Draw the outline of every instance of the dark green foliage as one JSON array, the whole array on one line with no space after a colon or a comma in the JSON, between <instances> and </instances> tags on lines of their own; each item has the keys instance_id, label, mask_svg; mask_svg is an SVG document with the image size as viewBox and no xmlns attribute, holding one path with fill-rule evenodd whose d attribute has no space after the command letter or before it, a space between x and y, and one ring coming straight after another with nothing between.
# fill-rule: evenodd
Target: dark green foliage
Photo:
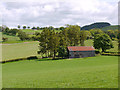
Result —
<instances>
[{"instance_id":1,"label":"dark green foliage","mask_svg":"<svg viewBox=\"0 0 120 90\"><path fill-rule=\"evenodd\" d=\"M8 34L9 32L9 28L7 26L6 28L2 28L2 32L5 34Z\"/></svg>"},{"instance_id":2,"label":"dark green foliage","mask_svg":"<svg viewBox=\"0 0 120 90\"><path fill-rule=\"evenodd\" d=\"M97 49L102 49L102 52L104 52L108 49L109 49L113 48L113 44L111 39L110 38L107 34L97 34L96 36L95 34L94 43L94 47Z\"/></svg>"},{"instance_id":3,"label":"dark green foliage","mask_svg":"<svg viewBox=\"0 0 120 90\"><path fill-rule=\"evenodd\" d=\"M23 26L23 29L26 29L26 26Z\"/></svg>"},{"instance_id":4,"label":"dark green foliage","mask_svg":"<svg viewBox=\"0 0 120 90\"><path fill-rule=\"evenodd\" d=\"M18 33L18 29L9 29L8 27L4 29L3 33L9 35L13 35L14 36Z\"/></svg>"},{"instance_id":5,"label":"dark green foliage","mask_svg":"<svg viewBox=\"0 0 120 90\"><path fill-rule=\"evenodd\" d=\"M26 58L29 60L38 59L38 57L36 56L31 56Z\"/></svg>"},{"instance_id":6,"label":"dark green foliage","mask_svg":"<svg viewBox=\"0 0 120 90\"><path fill-rule=\"evenodd\" d=\"M108 26L110 26L110 24L106 22L97 22L99 23L94 23L90 25L87 25L82 27L81 30L88 30L96 28L100 28L98 29Z\"/></svg>"},{"instance_id":7,"label":"dark green foliage","mask_svg":"<svg viewBox=\"0 0 120 90\"><path fill-rule=\"evenodd\" d=\"M105 33L100 29L91 29L90 32L93 37L97 34Z\"/></svg>"},{"instance_id":8,"label":"dark green foliage","mask_svg":"<svg viewBox=\"0 0 120 90\"><path fill-rule=\"evenodd\" d=\"M105 33L109 35L111 39L113 38L117 38L117 36L116 31L112 30L107 30Z\"/></svg>"},{"instance_id":9,"label":"dark green foliage","mask_svg":"<svg viewBox=\"0 0 120 90\"><path fill-rule=\"evenodd\" d=\"M74 46L79 45L80 37L79 33L80 35L80 26L76 25L66 25L68 26L64 29L67 31L67 37L69 40L69 42L70 46Z\"/></svg>"},{"instance_id":10,"label":"dark green foliage","mask_svg":"<svg viewBox=\"0 0 120 90\"><path fill-rule=\"evenodd\" d=\"M49 26L48 28L49 30L53 30L55 28L53 26Z\"/></svg>"},{"instance_id":11,"label":"dark green foliage","mask_svg":"<svg viewBox=\"0 0 120 90\"><path fill-rule=\"evenodd\" d=\"M80 42L81 46L85 46L84 42L87 38L87 33L84 31L80 31Z\"/></svg>"},{"instance_id":12,"label":"dark green foliage","mask_svg":"<svg viewBox=\"0 0 120 90\"><path fill-rule=\"evenodd\" d=\"M8 41L8 38L2 37L2 41L4 42Z\"/></svg>"},{"instance_id":13,"label":"dark green foliage","mask_svg":"<svg viewBox=\"0 0 120 90\"><path fill-rule=\"evenodd\" d=\"M37 28L33 27L32 29L35 30Z\"/></svg>"},{"instance_id":14,"label":"dark green foliage","mask_svg":"<svg viewBox=\"0 0 120 90\"><path fill-rule=\"evenodd\" d=\"M30 26L26 27L29 29L30 29Z\"/></svg>"},{"instance_id":15,"label":"dark green foliage","mask_svg":"<svg viewBox=\"0 0 120 90\"><path fill-rule=\"evenodd\" d=\"M39 26L38 28L37 26L37 30L40 30Z\"/></svg>"},{"instance_id":16,"label":"dark green foliage","mask_svg":"<svg viewBox=\"0 0 120 90\"><path fill-rule=\"evenodd\" d=\"M18 25L18 29L20 29L20 25Z\"/></svg>"},{"instance_id":17,"label":"dark green foliage","mask_svg":"<svg viewBox=\"0 0 120 90\"><path fill-rule=\"evenodd\" d=\"M19 36L20 40L24 41L25 40L30 40L31 39L25 32L19 31L18 34L18 38Z\"/></svg>"},{"instance_id":18,"label":"dark green foliage","mask_svg":"<svg viewBox=\"0 0 120 90\"><path fill-rule=\"evenodd\" d=\"M61 30L62 30L66 29L63 27L58 28Z\"/></svg>"},{"instance_id":19,"label":"dark green foliage","mask_svg":"<svg viewBox=\"0 0 120 90\"><path fill-rule=\"evenodd\" d=\"M64 58L68 57L67 47L61 46L58 48L58 56Z\"/></svg>"},{"instance_id":20,"label":"dark green foliage","mask_svg":"<svg viewBox=\"0 0 120 90\"><path fill-rule=\"evenodd\" d=\"M18 29L12 29L10 30L9 30L8 34L11 35L15 36L18 32Z\"/></svg>"},{"instance_id":21,"label":"dark green foliage","mask_svg":"<svg viewBox=\"0 0 120 90\"><path fill-rule=\"evenodd\" d=\"M103 31L112 30L118 30L119 29L118 26L120 25L110 25L112 26L108 26L101 28Z\"/></svg>"}]
</instances>

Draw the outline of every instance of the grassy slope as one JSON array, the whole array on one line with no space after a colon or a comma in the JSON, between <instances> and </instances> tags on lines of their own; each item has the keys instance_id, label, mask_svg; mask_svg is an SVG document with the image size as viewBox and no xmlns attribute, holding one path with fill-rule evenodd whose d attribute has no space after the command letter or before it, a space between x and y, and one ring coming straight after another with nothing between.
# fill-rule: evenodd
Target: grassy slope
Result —
<instances>
[{"instance_id":1,"label":"grassy slope","mask_svg":"<svg viewBox=\"0 0 120 90\"><path fill-rule=\"evenodd\" d=\"M103 27L102 29L103 31L112 30L118 30L118 25L113 25L111 26Z\"/></svg>"},{"instance_id":2,"label":"grassy slope","mask_svg":"<svg viewBox=\"0 0 120 90\"><path fill-rule=\"evenodd\" d=\"M26 29L24 30L23 28L22 31L27 33L28 34L34 34L36 32L42 32L42 30L38 30ZM59 32L61 30L55 30L55 32Z\"/></svg>"},{"instance_id":3,"label":"grassy slope","mask_svg":"<svg viewBox=\"0 0 120 90\"><path fill-rule=\"evenodd\" d=\"M38 47L38 42L33 42L25 43L26 42L22 43L14 44L2 45L2 57L3 59L1 60L6 60L19 58L26 57L32 55L37 55Z\"/></svg>"},{"instance_id":4,"label":"grassy slope","mask_svg":"<svg viewBox=\"0 0 120 90\"><path fill-rule=\"evenodd\" d=\"M97 57L93 57L81 59L72 59L52 61L36 61L38 60L30 61L21 61L10 63L3 64L3 88L117 88L118 82L117 84L118 78L118 57L112 56L101 56Z\"/></svg>"}]
</instances>

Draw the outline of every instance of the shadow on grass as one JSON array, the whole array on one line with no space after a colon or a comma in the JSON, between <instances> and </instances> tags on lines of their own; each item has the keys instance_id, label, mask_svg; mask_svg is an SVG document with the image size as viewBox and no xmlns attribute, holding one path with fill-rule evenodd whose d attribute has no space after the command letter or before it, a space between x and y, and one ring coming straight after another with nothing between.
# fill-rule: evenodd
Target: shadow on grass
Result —
<instances>
[{"instance_id":1,"label":"shadow on grass","mask_svg":"<svg viewBox=\"0 0 120 90\"><path fill-rule=\"evenodd\" d=\"M66 59L68 58L54 58L56 59L48 58L43 58L39 59L35 59L35 61L53 61Z\"/></svg>"}]
</instances>

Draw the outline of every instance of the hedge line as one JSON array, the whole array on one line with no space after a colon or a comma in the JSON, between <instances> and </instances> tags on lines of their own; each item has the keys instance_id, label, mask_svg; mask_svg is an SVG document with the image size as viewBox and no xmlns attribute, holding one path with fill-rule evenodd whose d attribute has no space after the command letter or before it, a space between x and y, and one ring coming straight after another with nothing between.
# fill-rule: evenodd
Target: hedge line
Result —
<instances>
[{"instance_id":1,"label":"hedge line","mask_svg":"<svg viewBox=\"0 0 120 90\"><path fill-rule=\"evenodd\" d=\"M36 56L30 56L26 58L23 58L13 59L5 61L0 61L0 63L4 63L17 61L26 60L38 59L38 57Z\"/></svg>"}]
</instances>

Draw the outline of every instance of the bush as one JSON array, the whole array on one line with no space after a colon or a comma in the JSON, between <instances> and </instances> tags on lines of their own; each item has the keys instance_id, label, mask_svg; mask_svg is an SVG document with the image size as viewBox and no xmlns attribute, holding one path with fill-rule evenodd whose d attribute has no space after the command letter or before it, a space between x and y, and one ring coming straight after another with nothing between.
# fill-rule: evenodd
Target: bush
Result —
<instances>
[{"instance_id":1,"label":"bush","mask_svg":"<svg viewBox=\"0 0 120 90\"><path fill-rule=\"evenodd\" d=\"M25 40L31 40L31 36L30 38L25 32L19 31L18 34L18 38L19 36L20 40L24 41Z\"/></svg>"},{"instance_id":2,"label":"bush","mask_svg":"<svg viewBox=\"0 0 120 90\"><path fill-rule=\"evenodd\" d=\"M8 38L3 37L2 39L4 43L5 42L8 41Z\"/></svg>"},{"instance_id":3,"label":"bush","mask_svg":"<svg viewBox=\"0 0 120 90\"><path fill-rule=\"evenodd\" d=\"M99 54L101 52L99 51L95 51L96 54Z\"/></svg>"},{"instance_id":4,"label":"bush","mask_svg":"<svg viewBox=\"0 0 120 90\"><path fill-rule=\"evenodd\" d=\"M38 57L36 56L31 56L26 58L29 60L38 59Z\"/></svg>"}]
</instances>

